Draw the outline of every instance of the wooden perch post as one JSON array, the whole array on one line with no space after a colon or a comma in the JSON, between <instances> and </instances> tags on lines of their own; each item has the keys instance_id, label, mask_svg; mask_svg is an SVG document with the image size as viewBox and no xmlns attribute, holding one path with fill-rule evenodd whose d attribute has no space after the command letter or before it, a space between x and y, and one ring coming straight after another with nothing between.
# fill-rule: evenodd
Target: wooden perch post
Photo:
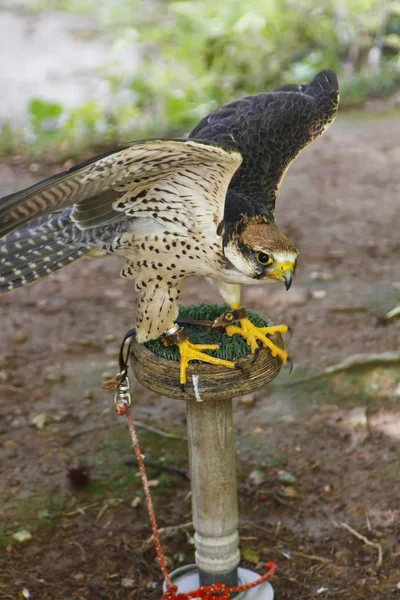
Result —
<instances>
[{"instance_id":1,"label":"wooden perch post","mask_svg":"<svg viewBox=\"0 0 400 600\"><path fill-rule=\"evenodd\" d=\"M195 530L196 566L175 570L179 592L186 593L201 585L209 585L217 581L230 585L252 582L258 575L246 569L238 569L240 559L238 530L238 507L232 398L255 391L273 380L281 368L281 359L272 357L268 349L261 349L257 360L253 362L253 355L237 360L242 369L231 370L207 364L189 364L187 382L184 393L179 386L179 364L155 355L144 346L133 342L132 347L132 367L138 381L147 388L164 396L187 401L187 414L193 517ZM241 594L242 600L270 600L274 597L272 587L267 583ZM277 333L272 339L276 345L283 348L283 340Z\"/></svg>"}]
</instances>

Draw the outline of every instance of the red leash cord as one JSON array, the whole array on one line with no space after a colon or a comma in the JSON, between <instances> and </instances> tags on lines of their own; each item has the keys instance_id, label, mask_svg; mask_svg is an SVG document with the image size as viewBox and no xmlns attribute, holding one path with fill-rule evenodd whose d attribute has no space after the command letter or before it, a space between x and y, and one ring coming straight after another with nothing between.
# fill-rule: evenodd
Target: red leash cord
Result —
<instances>
[{"instance_id":1,"label":"red leash cord","mask_svg":"<svg viewBox=\"0 0 400 600\"><path fill-rule=\"evenodd\" d=\"M133 330L126 334L121 346L119 362L121 370L114 380L104 385L104 389L115 388L114 399L114 409L118 415L125 415L130 433L135 454L145 494L147 508L152 531L152 535L158 563L167 588L160 600L229 600L232 593L244 592L265 582L273 576L277 569L277 565L272 562L266 563L266 571L263 576L252 582L237 586L228 586L218 582L209 586L202 586L190 593L178 593L178 587L172 583L165 562L161 546L157 524L144 463L133 421L129 411L131 403L131 396L129 392L130 384L127 375L127 359L124 359L123 354L125 341L132 336ZM127 356L129 356L130 344L129 344Z\"/></svg>"},{"instance_id":2,"label":"red leash cord","mask_svg":"<svg viewBox=\"0 0 400 600\"><path fill-rule=\"evenodd\" d=\"M162 596L161 600L188 600L192 599L209 600L229 600L232 593L237 593L245 591L255 587L263 583L272 577L277 569L277 565L272 562L266 563L266 573L258 579L250 583L237 586L227 586L218 582L210 586L202 586L190 593L178 593L178 587L172 583L165 562L160 542L157 524L143 459L135 429L134 424L127 405L123 407L120 404L115 406L118 414L125 414L132 440L133 447L138 464L141 478L145 494L147 508L149 516L157 559L159 566L166 584L167 589Z\"/></svg>"}]
</instances>

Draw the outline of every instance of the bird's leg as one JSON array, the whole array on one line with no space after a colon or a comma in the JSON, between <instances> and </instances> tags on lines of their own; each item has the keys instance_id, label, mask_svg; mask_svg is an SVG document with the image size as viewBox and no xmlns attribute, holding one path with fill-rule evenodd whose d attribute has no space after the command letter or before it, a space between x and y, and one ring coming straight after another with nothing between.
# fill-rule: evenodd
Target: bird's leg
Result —
<instances>
[{"instance_id":1,"label":"bird's leg","mask_svg":"<svg viewBox=\"0 0 400 600\"><path fill-rule=\"evenodd\" d=\"M183 389L187 381L187 377L186 373L189 361L198 360L207 363L224 366L228 368L235 368L235 362L213 357L204 353L203 350L217 350L220 346L217 344L193 344L189 341L186 333L175 324L166 331L161 339L162 343L167 346L174 344L178 346L180 357L180 384Z\"/></svg>"},{"instance_id":2,"label":"bird's leg","mask_svg":"<svg viewBox=\"0 0 400 600\"><path fill-rule=\"evenodd\" d=\"M261 342L263 346L268 347L273 357L278 356L285 365L288 361L288 354L272 342L268 336L277 333L285 333L289 330L287 325L281 325L261 327L257 327L247 318L245 308L235 304L231 304L232 312L232 320L239 320L240 326L228 324L226 328L226 332L228 336L232 336L236 334L241 335L249 346L252 354L256 354L259 349L258 342ZM227 316L225 313L225 322Z\"/></svg>"}]
</instances>

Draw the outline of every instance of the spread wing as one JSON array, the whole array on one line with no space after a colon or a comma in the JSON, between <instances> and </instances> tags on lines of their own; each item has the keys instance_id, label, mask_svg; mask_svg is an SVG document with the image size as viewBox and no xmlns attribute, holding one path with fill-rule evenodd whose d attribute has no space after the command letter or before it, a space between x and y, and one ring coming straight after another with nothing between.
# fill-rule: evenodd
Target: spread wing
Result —
<instances>
[{"instance_id":1,"label":"spread wing","mask_svg":"<svg viewBox=\"0 0 400 600\"><path fill-rule=\"evenodd\" d=\"M72 209L63 213L68 215L71 222L81 231L98 229L102 231L106 228L132 217L144 217L153 219L172 231L185 233L190 225L200 229L211 226L216 227L222 219L227 186L242 160L240 152L208 142L202 143L192 140L152 140L133 143L122 149L96 157L67 171L0 200L0 238L16 230L23 236L22 230L30 232L33 225L42 227L51 214L67 208Z\"/></svg>"},{"instance_id":2,"label":"spread wing","mask_svg":"<svg viewBox=\"0 0 400 600\"><path fill-rule=\"evenodd\" d=\"M290 164L302 150L329 127L335 118L339 102L338 83L336 75L333 71L323 70L315 76L310 83L303 85L287 85L271 93L249 96L220 108L203 119L191 133L190 137L220 143L240 151L243 157L243 163L233 178L228 190L225 214L225 219L232 221L247 212L254 214L266 210L273 214L282 179Z\"/></svg>"}]
</instances>

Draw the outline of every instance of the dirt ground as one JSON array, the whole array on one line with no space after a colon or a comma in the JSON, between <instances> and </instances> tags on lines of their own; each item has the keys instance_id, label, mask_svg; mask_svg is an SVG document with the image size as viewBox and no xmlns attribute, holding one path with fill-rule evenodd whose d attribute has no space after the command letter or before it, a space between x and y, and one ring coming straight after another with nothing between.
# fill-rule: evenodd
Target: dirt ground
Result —
<instances>
[{"instance_id":1,"label":"dirt ground","mask_svg":"<svg viewBox=\"0 0 400 600\"><path fill-rule=\"evenodd\" d=\"M340 116L330 132L304 152L287 173L277 211L278 224L300 248L300 264L290 293L276 285L245 290L246 304L279 322L288 322L295 332L288 345L295 367L290 377L284 369L275 382L251 396L235 400L241 545L244 565L262 571L262 563L273 559L280 567L273 581L277 600L335 599L382 600L400 597L400 361L392 354L371 364L319 378L301 380L356 354L400 353L400 319L382 325L377 317L400 303L400 114L348 113ZM161 597L161 578L151 546L145 544L150 531L126 423L112 412L112 396L101 389L103 378L117 371L116 355L120 338L133 323L134 296L131 284L118 278L118 259L82 260L43 281L0 298L0 598L53 600L114 599L156 600ZM179 526L191 520L184 403L156 396L133 382L134 416L138 422L142 449L148 460L157 517L161 527ZM38 164L28 168L15 158L0 164L0 195L23 187L49 172ZM192 531L178 531L163 542L170 569L194 562ZM206 282L190 280L181 301L185 303L219 300ZM65 475L82 463L90 469L90 485L80 488L72 486ZM31 538L19 543L13 534L26 530ZM161 435L155 428L175 436Z\"/></svg>"}]
</instances>

